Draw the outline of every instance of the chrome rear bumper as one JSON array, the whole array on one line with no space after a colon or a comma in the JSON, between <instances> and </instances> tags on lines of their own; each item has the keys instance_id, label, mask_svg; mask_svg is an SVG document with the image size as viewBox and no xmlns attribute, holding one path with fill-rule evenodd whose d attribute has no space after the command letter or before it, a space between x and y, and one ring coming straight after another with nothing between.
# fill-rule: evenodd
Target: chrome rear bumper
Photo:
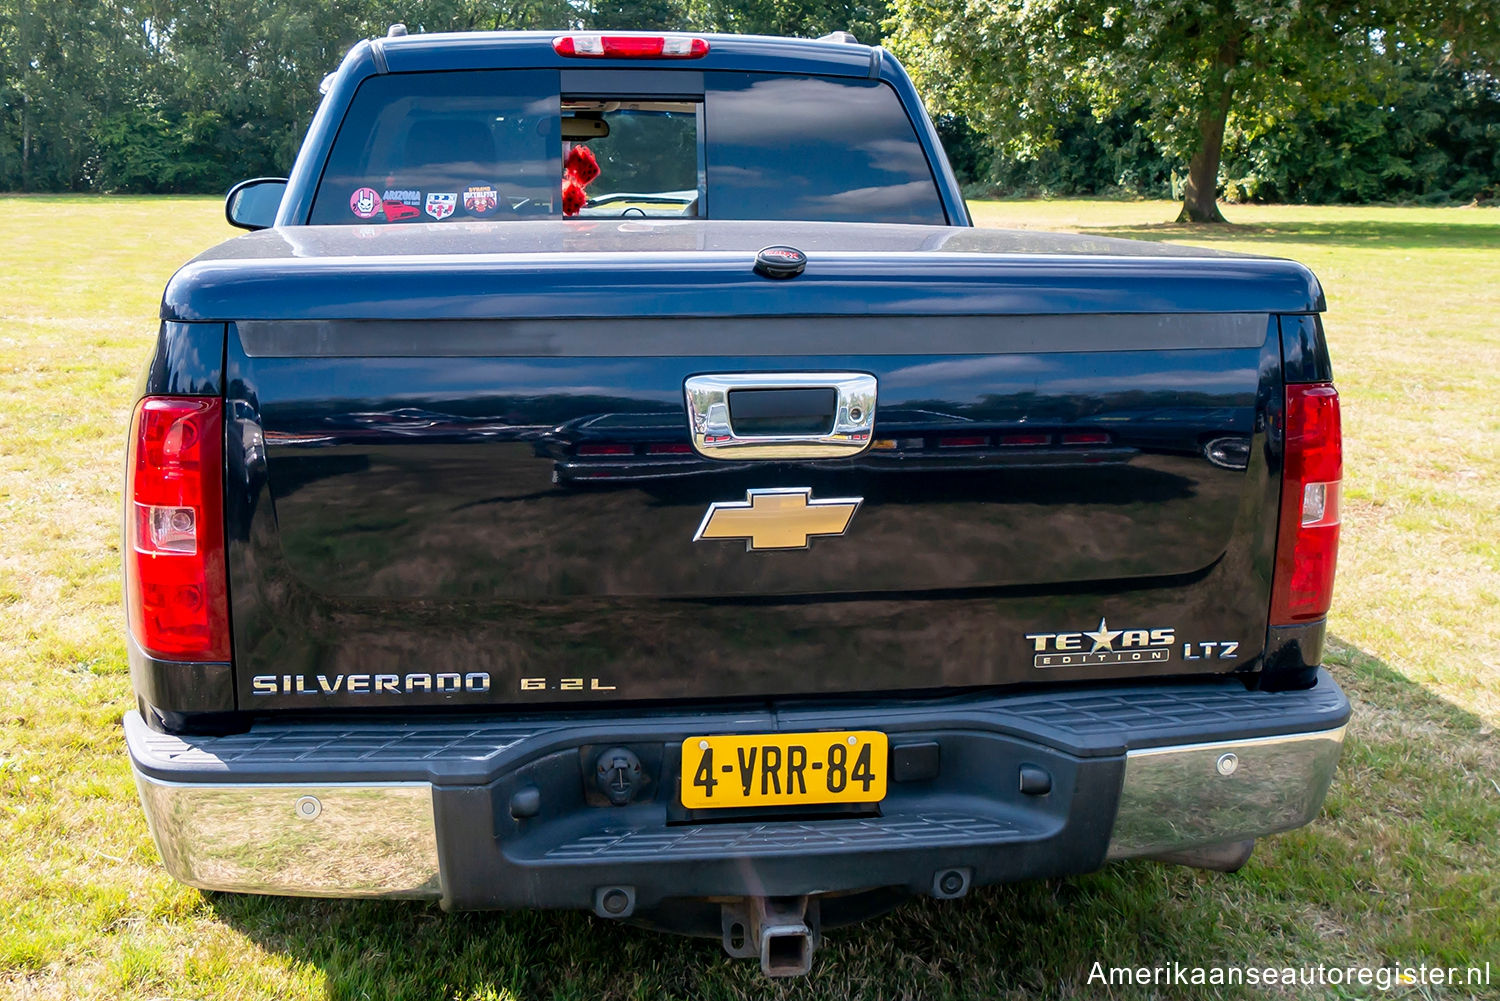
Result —
<instances>
[{"instance_id":1,"label":"chrome rear bumper","mask_svg":"<svg viewBox=\"0 0 1500 1001\"><path fill-rule=\"evenodd\" d=\"M1108 858L1115 859L1145 856L1255 838L1294 829L1312 821L1320 810L1341 753L1345 726L1330 730L1240 741L1225 741L1127 752L1121 799L1109 843Z\"/></svg>"},{"instance_id":2,"label":"chrome rear bumper","mask_svg":"<svg viewBox=\"0 0 1500 1001\"><path fill-rule=\"evenodd\" d=\"M127 737L142 804L166 867L180 881L206 889L310 896L432 898L454 907L589 906L599 887L625 885L643 901L733 893L744 879L767 893L806 894L888 884L931 893L933 872L970 871L976 884L1092 870L1108 859L1140 857L1259 837L1303 826L1318 815L1341 752L1349 703L1324 674L1319 693L1277 693L1304 729L1271 734L1247 712L1234 720L1243 738L1187 741L1109 752L1119 733L1097 738L1098 699L1092 700L1093 729L1070 750L1054 747L1068 728L1038 723L1038 732L1016 735L1014 722L950 700L928 714L859 715L860 724L891 731L893 744L932 737L943 742L943 779L894 785L880 817L794 822L709 822L671 815L670 757L663 759L663 788L653 801L618 810L583 803L576 780L580 748L618 739L602 726L518 731L502 738L483 725L455 738L443 725L405 726L401 739L428 740L409 755L421 767L402 772L363 753L328 754L327 733L276 737L178 738L148 730L138 716L127 719ZM776 725L739 714L720 721L628 721L638 735L688 726L699 732L774 730ZM1029 797L1015 793L1015 764L1044 765L1057 779L1050 793ZM239 754L252 745L284 762L296 780L266 780L272 771L247 771ZM539 785L544 808L536 814L517 815L515 793ZM855 711L797 719L784 713L779 725L812 728ZM436 748L462 748L447 765L435 764ZM366 733L364 747L386 747L394 742ZM1221 734L1230 714L1215 711ZM425 768L428 781L406 780ZM1203 737L1208 723L1187 730Z\"/></svg>"},{"instance_id":3,"label":"chrome rear bumper","mask_svg":"<svg viewBox=\"0 0 1500 1001\"><path fill-rule=\"evenodd\" d=\"M180 881L202 889L304 896L438 898L441 892L431 785L427 783L315 784L213 784L166 782L136 772L136 781L148 823L167 870Z\"/></svg>"}]
</instances>

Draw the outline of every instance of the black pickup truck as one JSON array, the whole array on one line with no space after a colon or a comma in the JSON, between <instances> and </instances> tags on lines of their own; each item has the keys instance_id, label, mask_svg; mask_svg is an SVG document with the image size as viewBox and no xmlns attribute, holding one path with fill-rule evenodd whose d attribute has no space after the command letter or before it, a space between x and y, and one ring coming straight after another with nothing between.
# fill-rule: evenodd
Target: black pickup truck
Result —
<instances>
[{"instance_id":1,"label":"black pickup truck","mask_svg":"<svg viewBox=\"0 0 1500 1001\"><path fill-rule=\"evenodd\" d=\"M1147 856L1233 870L1257 837L1307 824L1318 813L1340 751L1350 704L1320 664L1337 545L1341 439L1315 277L1299 264L1136 242L973 228L930 121L904 72L882 49L831 39L515 33L396 37L359 43L332 77L289 179L255 179L230 192L229 219L254 231L202 254L171 278L130 433L124 544L131 672L139 703L124 730L149 824L169 871L199 888L266 893L432 898L448 908L566 907L717 938L773 975L806 972L822 928L866 917L913 893L953 899L985 884L1094 870L1110 859Z\"/></svg>"}]
</instances>

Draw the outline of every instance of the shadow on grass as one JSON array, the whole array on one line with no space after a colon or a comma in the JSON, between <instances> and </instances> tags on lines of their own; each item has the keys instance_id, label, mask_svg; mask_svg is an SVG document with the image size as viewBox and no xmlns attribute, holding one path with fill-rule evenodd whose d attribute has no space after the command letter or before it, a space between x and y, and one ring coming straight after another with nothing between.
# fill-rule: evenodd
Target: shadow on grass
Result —
<instances>
[{"instance_id":1,"label":"shadow on grass","mask_svg":"<svg viewBox=\"0 0 1500 1001\"><path fill-rule=\"evenodd\" d=\"M1373 220L1317 220L1248 225L1231 224L1223 226L1183 225L1172 223L1119 226L1087 227L1082 231L1094 235L1204 245L1232 241L1264 241L1268 243L1295 243L1355 249L1424 250L1493 250L1500 241L1500 211L1491 222L1451 224Z\"/></svg>"},{"instance_id":2,"label":"shadow on grass","mask_svg":"<svg viewBox=\"0 0 1500 1001\"><path fill-rule=\"evenodd\" d=\"M1493 831L1500 822L1500 797L1473 805L1473 791L1441 769L1443 760L1495 754L1484 723L1369 656L1334 641L1328 663L1357 703L1349 743L1323 817L1306 829L1265 840L1248 866L1235 876L1200 872L1149 862L1117 863L1091 875L986 888L959 902L916 900L873 922L828 932L808 979L765 982L754 962L729 960L715 941L670 937L573 913L535 912L445 914L433 905L392 902L324 901L210 894L209 909L265 949L321 970L332 1001L360 999L721 998L997 998L1097 996L1250 997L1239 988L1102 988L1088 980L1096 962L1109 966L1361 963L1373 966L1420 959L1412 950L1457 962L1484 958L1485 873L1495 865L1493 839L1461 828ZM1473 862L1460 866L1437 840L1455 837ZM1428 871L1410 870L1408 856L1425 853ZM1389 722L1419 726L1423 744ZM1371 852L1372 831L1390 844ZM1390 801L1417 807L1397 817ZM1344 997L1329 988L1297 994Z\"/></svg>"}]
</instances>

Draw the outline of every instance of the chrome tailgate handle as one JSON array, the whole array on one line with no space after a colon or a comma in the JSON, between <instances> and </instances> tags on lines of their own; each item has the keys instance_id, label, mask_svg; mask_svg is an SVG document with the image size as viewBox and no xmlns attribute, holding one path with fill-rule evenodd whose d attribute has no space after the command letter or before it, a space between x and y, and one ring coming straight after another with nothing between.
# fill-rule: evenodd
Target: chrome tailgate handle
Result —
<instances>
[{"instance_id":1,"label":"chrome tailgate handle","mask_svg":"<svg viewBox=\"0 0 1500 1001\"><path fill-rule=\"evenodd\" d=\"M876 378L872 374L848 372L773 372L694 375L685 380L685 393L693 448L704 457L723 460L832 458L854 456L870 446L877 392Z\"/></svg>"}]
</instances>

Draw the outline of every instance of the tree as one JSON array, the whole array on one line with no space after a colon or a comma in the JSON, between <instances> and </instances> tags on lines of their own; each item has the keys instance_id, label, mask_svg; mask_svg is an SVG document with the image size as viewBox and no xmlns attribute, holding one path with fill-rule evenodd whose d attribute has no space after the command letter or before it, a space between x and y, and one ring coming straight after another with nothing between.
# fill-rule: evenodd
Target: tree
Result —
<instances>
[{"instance_id":1,"label":"tree","mask_svg":"<svg viewBox=\"0 0 1500 1001\"><path fill-rule=\"evenodd\" d=\"M885 0L682 0L689 25L696 29L737 33L818 37L834 31L850 31L861 42L873 44L879 41L881 24L888 12Z\"/></svg>"},{"instance_id":2,"label":"tree","mask_svg":"<svg viewBox=\"0 0 1500 1001\"><path fill-rule=\"evenodd\" d=\"M1226 140L1223 169L1226 198L1320 203L1387 201L1450 203L1500 199L1500 79L1443 65L1434 66L1408 57L1390 69L1390 95L1382 105L1351 101L1328 105L1316 116L1299 116L1251 143L1235 133Z\"/></svg>"},{"instance_id":3,"label":"tree","mask_svg":"<svg viewBox=\"0 0 1500 1001\"><path fill-rule=\"evenodd\" d=\"M0 169L5 169L5 186L29 190L65 190L85 187L92 146L88 133L101 116L129 93L133 69L118 47L117 11L108 0L76 0L58 5L32 0L0 0L0 100L0 133L9 148L0 158Z\"/></svg>"},{"instance_id":4,"label":"tree","mask_svg":"<svg viewBox=\"0 0 1500 1001\"><path fill-rule=\"evenodd\" d=\"M1054 142L1059 123L1075 120L1082 107L1099 117L1131 104L1141 108L1147 133L1162 150L1188 164L1179 221L1224 222L1216 198L1225 134L1231 121L1251 140L1288 118L1339 101L1379 100L1389 53L1412 47L1438 51L1454 65L1492 66L1496 49L1496 0L1453 0L1439 5L1420 0L948 0L893 0L893 16L885 23L889 41L941 111L963 113L984 125L1004 152L1031 157Z\"/></svg>"}]
</instances>

